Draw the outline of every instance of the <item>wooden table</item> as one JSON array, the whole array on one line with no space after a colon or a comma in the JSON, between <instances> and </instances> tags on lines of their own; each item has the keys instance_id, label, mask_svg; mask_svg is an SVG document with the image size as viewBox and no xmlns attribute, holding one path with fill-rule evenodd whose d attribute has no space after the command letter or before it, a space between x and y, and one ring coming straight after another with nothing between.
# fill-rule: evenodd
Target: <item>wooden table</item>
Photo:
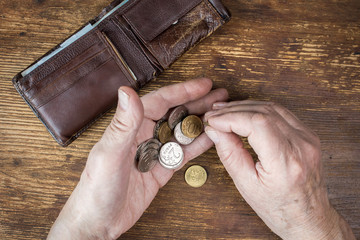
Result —
<instances>
[{"instance_id":1,"label":"wooden table","mask_svg":"<svg viewBox=\"0 0 360 240\"><path fill-rule=\"evenodd\" d=\"M140 95L169 84L201 76L213 78L215 87L226 87L232 99L252 99L278 102L291 110L320 136L322 143L324 169L330 200L335 207L349 222L356 236L360 238L360 27L360 0L331 1L321 0L286 1L274 0L223 0L233 14L232 20L216 33L186 54L161 76L140 91ZM87 21L99 13L110 1L98 0L57 1L53 0L0 0L0 211L0 239L44 239L62 207L78 181L90 149L99 139L115 112L108 113L69 147L63 148L56 143L11 85L12 77L71 34ZM188 165L196 163L205 167L209 173L208 182L198 190L190 187L184 182L184 169L177 172L172 179L159 193L151 205L134 227L120 238L125 239L277 239L243 199L217 157L215 150L211 149Z\"/></svg>"}]
</instances>

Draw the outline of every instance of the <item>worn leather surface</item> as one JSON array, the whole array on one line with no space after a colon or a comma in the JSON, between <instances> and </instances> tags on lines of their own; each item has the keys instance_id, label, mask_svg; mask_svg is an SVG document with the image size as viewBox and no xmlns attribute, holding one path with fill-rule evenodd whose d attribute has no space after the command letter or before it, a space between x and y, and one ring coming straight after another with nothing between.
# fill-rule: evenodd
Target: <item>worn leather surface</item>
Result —
<instances>
[{"instance_id":1,"label":"worn leather surface","mask_svg":"<svg viewBox=\"0 0 360 240\"><path fill-rule=\"evenodd\" d=\"M18 74L13 80L15 87L34 112L44 124L58 143L63 146L67 146L100 117L116 105L117 97L117 89L121 86L130 86L137 90L149 81L153 79L185 52L214 31L229 19L229 15L221 3L211 4L206 0L134 0L127 3L95 28L34 70L24 77ZM103 10L100 15L90 22L98 20L121 2L116 0ZM128 69L119 58L123 58L137 78L135 82Z\"/></svg>"},{"instance_id":2,"label":"worn leather surface","mask_svg":"<svg viewBox=\"0 0 360 240\"><path fill-rule=\"evenodd\" d=\"M187 13L201 2L201 0L173 0L165 2L162 0L144 0L140 1L125 13L123 16L129 23L133 29L143 40L148 41L152 40L168 28L175 22Z\"/></svg>"},{"instance_id":3,"label":"worn leather surface","mask_svg":"<svg viewBox=\"0 0 360 240\"><path fill-rule=\"evenodd\" d=\"M157 59L163 68L167 68L186 51L213 32L225 22L209 3L206 1L201 1L201 3L192 10L178 20L176 24L172 25L165 31L160 34L151 41L144 43Z\"/></svg>"}]
</instances>

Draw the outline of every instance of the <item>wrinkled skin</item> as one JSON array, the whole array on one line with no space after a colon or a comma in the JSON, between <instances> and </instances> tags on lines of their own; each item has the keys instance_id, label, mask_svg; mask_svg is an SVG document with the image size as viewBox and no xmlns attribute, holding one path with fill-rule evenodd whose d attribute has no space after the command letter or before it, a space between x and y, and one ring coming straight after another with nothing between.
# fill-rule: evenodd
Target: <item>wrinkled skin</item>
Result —
<instances>
[{"instance_id":1,"label":"wrinkled skin","mask_svg":"<svg viewBox=\"0 0 360 240\"><path fill-rule=\"evenodd\" d=\"M157 164L150 172L142 173L137 170L134 160L137 145L153 136L153 129L156 121L165 115L169 109L175 106L185 104L191 114L201 115L210 110L214 102L227 100L228 94L224 88L211 91L213 81L203 78L165 87L144 96L140 99L132 89L123 86L119 92L119 103L114 118L101 139L93 148L90 153L79 183L68 200L51 230L48 239L115 239L135 224L154 198L160 188L168 182L175 171L166 169ZM184 153L184 161L182 165L209 149L214 145L204 132L190 145L183 147Z\"/></svg>"},{"instance_id":2,"label":"wrinkled skin","mask_svg":"<svg viewBox=\"0 0 360 240\"><path fill-rule=\"evenodd\" d=\"M246 101L225 103L228 96L226 89L219 89L211 91L212 83L209 79L198 79L158 89L146 95L140 99L132 89L124 87L119 90L119 103L114 118L101 139L93 148L90 153L80 180L50 231L48 239L115 239L134 225L154 198L160 188L170 180L175 171L162 168L158 163L150 172L140 173L135 166L134 159L137 145L152 137L155 121L161 118L171 108L185 103L191 114L201 115L206 113L204 118L209 124L205 132L191 144L183 147L185 156L184 164L207 150L215 143L218 155L242 196L270 228L283 239L355 239L349 226L330 204L322 177L320 143L319 138L286 109L273 103ZM250 144L258 156L256 164L244 146L239 136L247 137Z\"/></svg>"},{"instance_id":3,"label":"wrinkled skin","mask_svg":"<svg viewBox=\"0 0 360 240\"><path fill-rule=\"evenodd\" d=\"M273 103L253 101L247 101L214 104L213 111L206 112L205 119L211 125L206 128L206 133L215 143L217 152L222 162L232 178L238 190L247 202L273 231L284 239L355 239L348 225L337 213L330 204L328 198L322 175L320 141L316 134L299 121L290 111ZM247 137L250 144L260 160L255 163L249 152L245 149L239 136Z\"/></svg>"}]
</instances>

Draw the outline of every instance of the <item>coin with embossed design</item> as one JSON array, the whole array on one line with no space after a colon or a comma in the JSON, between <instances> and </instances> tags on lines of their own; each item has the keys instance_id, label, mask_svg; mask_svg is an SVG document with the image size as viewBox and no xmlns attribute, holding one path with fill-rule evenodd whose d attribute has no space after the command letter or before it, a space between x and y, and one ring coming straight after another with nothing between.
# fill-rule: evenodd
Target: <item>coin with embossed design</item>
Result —
<instances>
[{"instance_id":1,"label":"coin with embossed design","mask_svg":"<svg viewBox=\"0 0 360 240\"><path fill-rule=\"evenodd\" d=\"M185 180L190 186L195 187L195 188L200 187L206 182L207 178L207 174L206 170L202 167L198 165L193 165L186 170L185 175Z\"/></svg>"},{"instance_id":2,"label":"coin with embossed design","mask_svg":"<svg viewBox=\"0 0 360 240\"><path fill-rule=\"evenodd\" d=\"M174 136L178 143L179 143L183 145L187 145L193 142L195 138L190 138L186 136L182 133L181 127L182 123L180 123L182 122L178 123L174 130Z\"/></svg>"},{"instance_id":3,"label":"coin with embossed design","mask_svg":"<svg viewBox=\"0 0 360 240\"><path fill-rule=\"evenodd\" d=\"M155 139L159 139L159 134L160 126L167 120L163 119L159 119L161 120L158 120L155 124L153 132L153 136Z\"/></svg>"},{"instance_id":4,"label":"coin with embossed design","mask_svg":"<svg viewBox=\"0 0 360 240\"><path fill-rule=\"evenodd\" d=\"M195 115L188 115L182 122L181 127L182 133L186 136L190 138L195 138L199 136L202 132L204 127L203 124L202 120L197 116Z\"/></svg>"},{"instance_id":5,"label":"coin with embossed design","mask_svg":"<svg viewBox=\"0 0 360 240\"><path fill-rule=\"evenodd\" d=\"M185 106L181 105L172 110L169 116L168 121L168 127L169 125L170 129L174 129L178 123L182 121L188 114L188 110Z\"/></svg>"},{"instance_id":6,"label":"coin with embossed design","mask_svg":"<svg viewBox=\"0 0 360 240\"><path fill-rule=\"evenodd\" d=\"M161 165L165 168L170 169L175 169L179 168L184 159L184 155L183 151L181 147L178 143L172 142L168 142L161 147L159 155L159 161Z\"/></svg>"},{"instance_id":7,"label":"coin with embossed design","mask_svg":"<svg viewBox=\"0 0 360 240\"><path fill-rule=\"evenodd\" d=\"M163 144L169 141L172 136L172 131L169 127L167 122L166 121L162 123L159 128L158 134L158 138L162 144Z\"/></svg>"},{"instance_id":8,"label":"coin with embossed design","mask_svg":"<svg viewBox=\"0 0 360 240\"><path fill-rule=\"evenodd\" d=\"M140 144L137 150L135 158L137 162L138 170L141 172L145 172L149 171L155 166L157 161L158 161L159 155L159 150L161 146L161 143L156 139L150 139Z\"/></svg>"}]
</instances>

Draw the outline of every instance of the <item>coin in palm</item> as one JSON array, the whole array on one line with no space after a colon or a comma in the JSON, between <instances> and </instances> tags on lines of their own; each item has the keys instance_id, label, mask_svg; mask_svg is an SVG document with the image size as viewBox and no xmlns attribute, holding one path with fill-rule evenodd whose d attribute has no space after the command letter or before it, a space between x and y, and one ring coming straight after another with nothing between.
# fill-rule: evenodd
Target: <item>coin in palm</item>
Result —
<instances>
[{"instance_id":1,"label":"coin in palm","mask_svg":"<svg viewBox=\"0 0 360 240\"><path fill-rule=\"evenodd\" d=\"M203 123L201 119L198 116L194 115L188 115L182 122L181 127L182 133L186 136L190 138L195 138L199 136L202 132L204 127L203 128Z\"/></svg>"}]
</instances>

